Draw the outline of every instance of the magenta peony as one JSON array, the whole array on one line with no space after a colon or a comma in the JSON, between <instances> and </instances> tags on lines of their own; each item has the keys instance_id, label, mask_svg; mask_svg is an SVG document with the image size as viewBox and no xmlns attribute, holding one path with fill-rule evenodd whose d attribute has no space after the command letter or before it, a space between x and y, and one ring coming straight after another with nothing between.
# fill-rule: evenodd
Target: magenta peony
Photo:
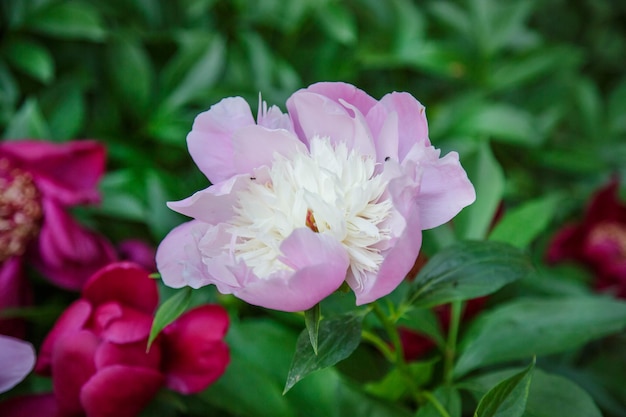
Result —
<instances>
[{"instance_id":1,"label":"magenta peony","mask_svg":"<svg viewBox=\"0 0 626 417\"><path fill-rule=\"evenodd\" d=\"M255 123L248 104L240 97L226 98L197 117L187 138L190 155L213 185L184 200L167 204L171 208L194 219L172 230L157 249L157 265L166 285L176 287L215 284L220 292L234 295L252 304L284 311L307 310L346 283L355 291L357 305L374 301L395 289L411 268L420 250L422 230L435 227L449 220L475 199L475 192L454 151L440 158L440 151L430 144L424 107L408 93L390 93L378 101L352 85L341 83L318 83L293 94L287 101L288 114L262 103Z\"/></svg>"},{"instance_id":2,"label":"magenta peony","mask_svg":"<svg viewBox=\"0 0 626 417\"><path fill-rule=\"evenodd\" d=\"M596 277L595 287L600 290L612 293L619 297L626 298L626 205L618 199L619 182L614 180L593 195L584 217L580 222L563 227L554 237L547 251L547 261L553 263L566 260L577 261L588 267Z\"/></svg>"},{"instance_id":3,"label":"magenta peony","mask_svg":"<svg viewBox=\"0 0 626 417\"><path fill-rule=\"evenodd\" d=\"M22 140L0 142L0 258L1 268L15 271L12 275L19 273L20 268L13 263L26 256L36 265L43 275L59 286L70 289L80 289L88 277L98 269L115 258L114 248L103 238L85 229L69 216L66 209L73 206L97 202L99 198L97 184L104 171L105 159L105 148L95 141L77 141L58 144L44 141Z\"/></svg>"},{"instance_id":4,"label":"magenta peony","mask_svg":"<svg viewBox=\"0 0 626 417\"><path fill-rule=\"evenodd\" d=\"M71 416L104 417L133 417L139 414L162 386L184 394L196 393L204 389L223 373L229 361L229 350L223 339L228 326L228 315L222 307L215 305L203 305L188 311L162 331L147 354L146 349L154 312L158 304L157 284L147 272L133 263L119 262L105 267L92 276L85 285L80 299L71 304L58 320L42 344L35 369L39 373L52 376L55 409L58 417ZM21 400L14 400L3 406L17 416L30 403L29 396ZM50 401L41 396L40 401L47 408L36 415L49 415Z\"/></svg>"}]
</instances>

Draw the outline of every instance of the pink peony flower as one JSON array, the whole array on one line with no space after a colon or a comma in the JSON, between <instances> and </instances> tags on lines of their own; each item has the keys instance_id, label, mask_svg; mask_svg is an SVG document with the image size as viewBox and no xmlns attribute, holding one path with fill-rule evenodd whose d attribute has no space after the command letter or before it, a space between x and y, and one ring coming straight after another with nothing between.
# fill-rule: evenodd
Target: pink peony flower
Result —
<instances>
[{"instance_id":1,"label":"pink peony flower","mask_svg":"<svg viewBox=\"0 0 626 417\"><path fill-rule=\"evenodd\" d=\"M33 368L35 361L35 352L33 347L30 343L8 336L0 335L0 393L8 391L24 379Z\"/></svg>"},{"instance_id":2,"label":"pink peony flower","mask_svg":"<svg viewBox=\"0 0 626 417\"><path fill-rule=\"evenodd\" d=\"M240 97L226 98L197 117L187 139L190 155L213 185L179 202L168 203L169 207L194 219L171 231L157 249L157 265L166 285L176 287L215 284L220 292L234 295L252 304L284 311L298 311L310 308L347 282L354 292L358 306L373 301L394 290L412 267L421 247L421 231L445 223L476 198L474 190L454 151L440 158L440 151L430 144L423 106L408 93L390 93L378 101L352 85L341 83L318 83L295 93L287 101L288 115L262 102L255 122L247 103Z\"/></svg>"},{"instance_id":3,"label":"pink peony flower","mask_svg":"<svg viewBox=\"0 0 626 417\"><path fill-rule=\"evenodd\" d=\"M35 369L38 373L51 375L58 417L73 416L103 417L107 416L130 417L137 416L163 385L182 394L196 393L204 389L223 373L229 361L228 346L222 341L228 326L228 315L222 307L215 305L204 305L188 311L163 330L147 353L146 348L154 312L158 304L157 283L149 277L148 272L133 263L121 262L111 264L94 274L84 286L81 298L67 308L43 342ZM19 411L19 404L11 404L12 408Z\"/></svg>"},{"instance_id":4,"label":"pink peony flower","mask_svg":"<svg viewBox=\"0 0 626 417\"><path fill-rule=\"evenodd\" d=\"M582 221L563 227L554 237L547 250L547 261L553 263L568 260L577 261L587 266L597 277L595 284L597 289L614 293L618 297L626 298L626 204L619 201L618 194L619 184L618 180L613 180L606 186L598 191L592 198Z\"/></svg>"},{"instance_id":5,"label":"pink peony flower","mask_svg":"<svg viewBox=\"0 0 626 417\"><path fill-rule=\"evenodd\" d=\"M18 287L9 281L18 280L21 273L21 260L27 258L39 269L41 273L55 284L68 289L79 290L90 275L98 269L115 258L114 249L108 241L78 224L67 212L68 207L97 202L99 197L96 186L104 170L105 160L105 148L95 141L77 141L58 144L44 141L22 140L0 142L0 268L3 281L0 285Z\"/></svg>"}]
</instances>

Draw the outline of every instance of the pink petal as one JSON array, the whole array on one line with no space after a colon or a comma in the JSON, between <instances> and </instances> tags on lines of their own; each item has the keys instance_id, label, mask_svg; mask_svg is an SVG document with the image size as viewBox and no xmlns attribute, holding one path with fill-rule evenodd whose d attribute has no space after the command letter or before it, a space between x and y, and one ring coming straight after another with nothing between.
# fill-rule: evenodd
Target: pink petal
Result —
<instances>
[{"instance_id":1,"label":"pink petal","mask_svg":"<svg viewBox=\"0 0 626 417\"><path fill-rule=\"evenodd\" d=\"M248 103L242 97L229 97L212 106L209 110L198 115L195 120L191 131L187 137L188 149L194 161L198 167L207 177L213 183L221 182L238 173L234 166L232 136L238 129L255 123Z\"/></svg>"},{"instance_id":2,"label":"pink petal","mask_svg":"<svg viewBox=\"0 0 626 417\"><path fill-rule=\"evenodd\" d=\"M338 103L342 100L354 106L364 115L368 113L372 107L376 104L376 100L363 91L350 84L342 82L318 82L307 87L305 91L318 94L326 97Z\"/></svg>"},{"instance_id":3,"label":"pink petal","mask_svg":"<svg viewBox=\"0 0 626 417\"><path fill-rule=\"evenodd\" d=\"M431 146L419 151L422 155L417 158L417 164L423 169L420 184L420 189L417 201L420 212L420 221L422 229L428 229L436 227L450 220L465 207L473 203L476 198L475 190L466 173L460 164L457 152L451 152L442 158L438 158L440 152ZM420 149L419 145L414 149ZM407 158L411 157L411 152Z\"/></svg>"},{"instance_id":4,"label":"pink petal","mask_svg":"<svg viewBox=\"0 0 626 417\"><path fill-rule=\"evenodd\" d=\"M103 341L99 346L96 352L95 361L97 369L102 369L114 365L127 365L158 370L161 366L162 357L160 343L156 342L152 344L149 351L147 351L147 338L133 343L126 343L122 344Z\"/></svg>"},{"instance_id":5,"label":"pink petal","mask_svg":"<svg viewBox=\"0 0 626 417\"><path fill-rule=\"evenodd\" d=\"M43 394L14 397L0 403L0 415L4 417L31 417L35 416L40 417L59 417L57 404L54 396L51 392L50 394Z\"/></svg>"},{"instance_id":6,"label":"pink petal","mask_svg":"<svg viewBox=\"0 0 626 417\"><path fill-rule=\"evenodd\" d=\"M85 414L91 417L137 417L158 392L163 383L164 378L162 374L152 369L125 365L115 365L100 370L84 385L80 395L80 399L84 407Z\"/></svg>"},{"instance_id":7,"label":"pink petal","mask_svg":"<svg viewBox=\"0 0 626 417\"><path fill-rule=\"evenodd\" d=\"M294 121L294 126L297 132L301 132L300 140L308 144L314 136L329 137L333 143L345 142L349 149L354 149L365 155L375 156L376 152L372 138L363 116L356 107L349 106L348 102L338 103L324 96L304 91L293 93L287 102ZM348 109L355 115L352 117Z\"/></svg>"},{"instance_id":8,"label":"pink petal","mask_svg":"<svg viewBox=\"0 0 626 417\"><path fill-rule=\"evenodd\" d=\"M106 150L102 144L92 140L85 140L62 143L57 143L33 140L21 140L17 141L1 142L0 147L0 154L7 154L19 168L32 173L39 191L43 193L45 199L53 199L64 205L75 205L88 202L98 202L99 194L96 186L104 171L105 167Z\"/></svg>"},{"instance_id":9,"label":"pink petal","mask_svg":"<svg viewBox=\"0 0 626 417\"><path fill-rule=\"evenodd\" d=\"M402 161L413 146L417 144L423 146L430 146L430 142L428 138L428 128L424 106L415 99L411 94L394 92L386 95L366 115L367 120L374 136L377 140L377 149L382 145L383 139L379 135L388 118L394 113L397 115L398 137L393 139L394 147L397 147L399 153L392 155L386 155L395 159L396 155L398 161Z\"/></svg>"},{"instance_id":10,"label":"pink petal","mask_svg":"<svg viewBox=\"0 0 626 417\"><path fill-rule=\"evenodd\" d=\"M83 386L92 376L96 370L94 360L95 353L100 340L92 333L88 331L79 331L58 340L54 347L52 361L52 377L55 396L61 412L69 415L82 413L83 408L80 399L80 394Z\"/></svg>"},{"instance_id":11,"label":"pink petal","mask_svg":"<svg viewBox=\"0 0 626 417\"><path fill-rule=\"evenodd\" d=\"M34 263L44 276L60 287L73 290L80 290L87 279L100 268L116 259L117 255L111 243L102 236L84 228L71 218L60 205L52 201L43 199L44 221L39 237L34 255Z\"/></svg>"},{"instance_id":12,"label":"pink petal","mask_svg":"<svg viewBox=\"0 0 626 417\"><path fill-rule=\"evenodd\" d=\"M71 304L61 315L57 320L53 327L44 340L40 349L35 369L37 373L49 375L51 370L53 352L58 341L66 339L77 332L83 329L91 314L91 305L83 299L79 299Z\"/></svg>"},{"instance_id":13,"label":"pink petal","mask_svg":"<svg viewBox=\"0 0 626 417\"><path fill-rule=\"evenodd\" d=\"M236 296L251 304L277 310L293 312L307 310L339 288L344 281L349 263L348 255L342 245L332 237L314 232L307 228L301 228L293 231L291 235L283 241L280 248L283 256L280 260L294 270L275 272L270 277L263 279L256 277L251 271L247 271L239 277L241 281L241 289L233 292Z\"/></svg>"},{"instance_id":14,"label":"pink petal","mask_svg":"<svg viewBox=\"0 0 626 417\"><path fill-rule=\"evenodd\" d=\"M162 344L163 348L164 366L163 370L166 376L166 384L170 389L185 394L190 394L200 392L222 375L230 361L228 347L223 341L229 323L228 314L222 307L215 305L205 305L188 311L163 330L163 337Z\"/></svg>"},{"instance_id":15,"label":"pink petal","mask_svg":"<svg viewBox=\"0 0 626 417\"><path fill-rule=\"evenodd\" d=\"M209 283L210 279L205 267L202 262L202 257L199 251L199 242L203 237L211 225L194 220L183 224L173 229L162 241L157 250L156 258L157 266L164 284L170 287L179 288L189 285L193 288L198 288Z\"/></svg>"},{"instance_id":16,"label":"pink petal","mask_svg":"<svg viewBox=\"0 0 626 417\"><path fill-rule=\"evenodd\" d=\"M284 129L290 132L294 132L291 120L288 114L284 114L278 107L274 105L268 108L266 102L262 101L259 95L259 105L257 115L257 125L270 129Z\"/></svg>"},{"instance_id":17,"label":"pink petal","mask_svg":"<svg viewBox=\"0 0 626 417\"><path fill-rule=\"evenodd\" d=\"M109 301L115 301L124 307L133 308L139 311L152 315L158 304L158 291L156 282L150 278L148 272L137 265L129 262L117 262L109 265L101 269L88 280L83 290L83 297L87 300L95 307Z\"/></svg>"},{"instance_id":18,"label":"pink petal","mask_svg":"<svg viewBox=\"0 0 626 417\"><path fill-rule=\"evenodd\" d=\"M270 130L260 126L254 125L239 129L233 136L234 164L238 173L244 173L253 174L254 170L262 166L271 166L276 154L291 159L297 152L306 153L307 149L301 141L292 133L286 130L281 129L277 130Z\"/></svg>"},{"instance_id":19,"label":"pink petal","mask_svg":"<svg viewBox=\"0 0 626 417\"><path fill-rule=\"evenodd\" d=\"M35 363L35 351L33 347L30 343L12 337L0 335L0 393L8 391L24 379L32 370Z\"/></svg>"}]
</instances>

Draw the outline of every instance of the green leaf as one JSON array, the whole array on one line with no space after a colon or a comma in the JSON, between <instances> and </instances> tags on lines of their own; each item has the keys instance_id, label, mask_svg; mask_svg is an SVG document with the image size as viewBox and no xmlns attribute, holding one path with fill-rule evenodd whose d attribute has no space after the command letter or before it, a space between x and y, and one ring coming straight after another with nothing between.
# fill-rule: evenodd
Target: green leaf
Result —
<instances>
[{"instance_id":1,"label":"green leaf","mask_svg":"<svg viewBox=\"0 0 626 417\"><path fill-rule=\"evenodd\" d=\"M318 21L322 29L332 38L338 42L345 45L353 45L357 40L357 26L353 14L343 5L339 2L327 2L317 9L317 13Z\"/></svg>"},{"instance_id":2,"label":"green leaf","mask_svg":"<svg viewBox=\"0 0 626 417\"><path fill-rule=\"evenodd\" d=\"M439 320L432 309L424 308L411 308L408 312L403 315L398 322L398 325L415 331L425 335L434 341L439 347L443 347L446 343Z\"/></svg>"},{"instance_id":3,"label":"green leaf","mask_svg":"<svg viewBox=\"0 0 626 417\"><path fill-rule=\"evenodd\" d=\"M459 347L459 355L454 371L457 377L480 367L533 356L551 354L572 349L598 338L618 332L626 327L626 302L604 297L574 297L543 299L520 299L510 302L483 314L473 321L463 338Z\"/></svg>"},{"instance_id":4,"label":"green leaf","mask_svg":"<svg viewBox=\"0 0 626 417\"><path fill-rule=\"evenodd\" d=\"M160 305L155 315L152 325L148 341L148 350L152 343L161 331L164 328L175 320L186 310L189 305L192 293L191 287L186 287L180 290L173 296Z\"/></svg>"},{"instance_id":5,"label":"green leaf","mask_svg":"<svg viewBox=\"0 0 626 417\"><path fill-rule=\"evenodd\" d=\"M301 333L298 339L295 352L284 390L284 394L299 381L312 372L332 366L349 356L360 344L363 314L349 314L321 321L319 332L319 341L317 354L313 351L307 330Z\"/></svg>"},{"instance_id":6,"label":"green leaf","mask_svg":"<svg viewBox=\"0 0 626 417\"><path fill-rule=\"evenodd\" d=\"M509 283L523 277L532 270L530 259L520 250L504 243L479 241L465 241L444 249L431 258L418 274L412 283L407 295L407 302L415 306L426 308L454 301L467 300L492 293Z\"/></svg>"},{"instance_id":7,"label":"green leaf","mask_svg":"<svg viewBox=\"0 0 626 417\"><path fill-rule=\"evenodd\" d=\"M99 15L94 7L90 4L76 1L70 2L60 2L54 3L28 18L26 26L37 31L56 37L68 39L82 39L94 41L98 41L104 39L106 33Z\"/></svg>"},{"instance_id":8,"label":"green leaf","mask_svg":"<svg viewBox=\"0 0 626 417\"><path fill-rule=\"evenodd\" d=\"M448 413L449 417L461 417L461 398L459 392L455 387L447 386L438 386L431 394ZM433 404L430 400L419 408L415 416L416 417L441 417L442 415Z\"/></svg>"},{"instance_id":9,"label":"green leaf","mask_svg":"<svg viewBox=\"0 0 626 417\"><path fill-rule=\"evenodd\" d=\"M489 236L489 240L504 242L520 248L525 248L548 226L557 210L561 201L561 196L553 194L534 200L526 202L522 205L508 212L495 227Z\"/></svg>"},{"instance_id":10,"label":"green leaf","mask_svg":"<svg viewBox=\"0 0 626 417\"><path fill-rule=\"evenodd\" d=\"M152 89L153 74L150 60L142 45L132 39L122 38L108 45L106 57L108 70L107 73L111 79L112 85L121 105L138 116L142 115L149 105Z\"/></svg>"},{"instance_id":11,"label":"green leaf","mask_svg":"<svg viewBox=\"0 0 626 417\"><path fill-rule=\"evenodd\" d=\"M532 374L535 364L534 357L532 363L526 368L520 372L504 380L491 389L483 396L478 405L474 415L476 417L521 417L525 410L532 378Z\"/></svg>"},{"instance_id":12,"label":"green leaf","mask_svg":"<svg viewBox=\"0 0 626 417\"><path fill-rule=\"evenodd\" d=\"M54 61L48 49L36 42L24 39L14 39L6 43L5 53L8 60L11 64L25 73L44 83L46 83L53 79L55 70Z\"/></svg>"},{"instance_id":13,"label":"green leaf","mask_svg":"<svg viewBox=\"0 0 626 417\"><path fill-rule=\"evenodd\" d=\"M571 381L561 376L552 375L539 369L534 369L533 374L523 417L552 417L556 416L579 417L602 417L601 413L588 393ZM467 380L459 384L459 388L469 390L476 398L480 398L494 384L519 372L519 368L498 371Z\"/></svg>"},{"instance_id":14,"label":"green leaf","mask_svg":"<svg viewBox=\"0 0 626 417\"><path fill-rule=\"evenodd\" d=\"M394 368L384 376L385 377L378 381L365 385L365 391L380 398L396 402L409 393L405 378L403 374L396 368ZM431 380L437 359L434 360L408 363L407 368L413 377L414 384L418 387L423 386Z\"/></svg>"},{"instance_id":15,"label":"green leaf","mask_svg":"<svg viewBox=\"0 0 626 417\"><path fill-rule=\"evenodd\" d=\"M503 196L505 181L504 175L501 167L493 155L488 142L483 142L477 152L463 160L463 164L475 188L477 197L475 202L461 211L455 218L455 229L459 237L466 239L480 239L485 238Z\"/></svg>"},{"instance_id":16,"label":"green leaf","mask_svg":"<svg viewBox=\"0 0 626 417\"><path fill-rule=\"evenodd\" d=\"M319 303L310 309L309 309L304 312L306 328L308 332L312 348L316 356L318 353L318 341L319 329L321 318L321 308Z\"/></svg>"}]
</instances>

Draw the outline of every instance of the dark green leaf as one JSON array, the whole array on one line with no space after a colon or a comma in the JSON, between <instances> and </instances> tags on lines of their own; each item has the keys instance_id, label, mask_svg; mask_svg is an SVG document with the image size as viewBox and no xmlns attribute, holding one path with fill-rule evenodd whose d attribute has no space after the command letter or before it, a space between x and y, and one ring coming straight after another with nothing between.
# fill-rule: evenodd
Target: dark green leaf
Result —
<instances>
[{"instance_id":1,"label":"dark green leaf","mask_svg":"<svg viewBox=\"0 0 626 417\"><path fill-rule=\"evenodd\" d=\"M396 402L409 393L406 381L404 376L397 368L393 368L383 379L375 382L365 385L365 391L380 398ZM428 362L412 362L407 364L407 368L412 375L415 386L420 387L429 382L432 376L437 360L426 361Z\"/></svg>"},{"instance_id":2,"label":"dark green leaf","mask_svg":"<svg viewBox=\"0 0 626 417\"><path fill-rule=\"evenodd\" d=\"M95 41L102 40L106 34L100 16L91 4L75 1L70 2L60 2L54 3L30 17L26 23L28 27L55 37L71 39L83 39Z\"/></svg>"},{"instance_id":3,"label":"dark green leaf","mask_svg":"<svg viewBox=\"0 0 626 417\"><path fill-rule=\"evenodd\" d=\"M448 413L450 417L461 417L461 398L458 390L454 387L442 385L436 388L431 394ZM441 417L441 413L436 408L431 401L429 401L419 408L415 416L416 417Z\"/></svg>"},{"instance_id":4,"label":"dark green leaf","mask_svg":"<svg viewBox=\"0 0 626 417\"><path fill-rule=\"evenodd\" d=\"M578 417L601 417L602 415L588 393L571 381L563 377L549 374L539 369L534 369L525 411L522 417L553 417L557 416ZM520 369L508 369L473 378L460 384L460 388L468 390L478 399L487 392L490 387L502 380L518 373Z\"/></svg>"},{"instance_id":5,"label":"dark green leaf","mask_svg":"<svg viewBox=\"0 0 626 417\"><path fill-rule=\"evenodd\" d=\"M545 299L525 299L515 300L483 314L473 322L459 345L459 355L454 371L456 376L461 376L479 367L513 360L566 351L582 345L592 340L620 331L626 327L626 303L610 298L589 296Z\"/></svg>"},{"instance_id":6,"label":"dark green leaf","mask_svg":"<svg viewBox=\"0 0 626 417\"><path fill-rule=\"evenodd\" d=\"M178 318L188 307L191 297L192 291L190 287L186 287L178 291L174 296L173 296L160 305L155 315L152 325L148 341L148 350L152 343L161 331L164 328Z\"/></svg>"},{"instance_id":7,"label":"dark green leaf","mask_svg":"<svg viewBox=\"0 0 626 417\"><path fill-rule=\"evenodd\" d=\"M295 352L284 390L284 394L299 381L312 372L332 366L349 356L358 346L361 340L362 314L351 314L324 320L320 323L318 351L317 356L313 350L307 330L302 331L298 339Z\"/></svg>"},{"instance_id":8,"label":"dark green leaf","mask_svg":"<svg viewBox=\"0 0 626 417\"><path fill-rule=\"evenodd\" d=\"M521 417L525 410L532 378L532 374L535 364L535 360L533 357L533 362L526 368L520 372L500 382L492 388L483 396L478 405L474 415L476 417Z\"/></svg>"},{"instance_id":9,"label":"dark green leaf","mask_svg":"<svg viewBox=\"0 0 626 417\"><path fill-rule=\"evenodd\" d=\"M421 307L430 307L454 301L466 300L493 293L503 286L524 276L531 271L531 264L529 258L520 250L504 243L483 241L465 241L444 249L431 258L428 262L420 271L412 283L407 296L408 303Z\"/></svg>"},{"instance_id":10,"label":"dark green leaf","mask_svg":"<svg viewBox=\"0 0 626 417\"><path fill-rule=\"evenodd\" d=\"M8 60L14 66L27 74L44 83L49 82L54 76L54 61L52 56L46 48L38 43L24 39L14 39L6 44L5 52Z\"/></svg>"},{"instance_id":11,"label":"dark green leaf","mask_svg":"<svg viewBox=\"0 0 626 417\"><path fill-rule=\"evenodd\" d=\"M309 335L310 341L315 354L317 355L318 351L318 341L319 329L321 318L321 308L319 303L310 309L309 309L304 312L306 329Z\"/></svg>"},{"instance_id":12,"label":"dark green leaf","mask_svg":"<svg viewBox=\"0 0 626 417\"><path fill-rule=\"evenodd\" d=\"M489 236L490 240L505 242L520 248L525 248L547 227L559 207L561 196L553 194L534 200L526 202L522 205L507 212L503 218L497 224Z\"/></svg>"}]
</instances>

